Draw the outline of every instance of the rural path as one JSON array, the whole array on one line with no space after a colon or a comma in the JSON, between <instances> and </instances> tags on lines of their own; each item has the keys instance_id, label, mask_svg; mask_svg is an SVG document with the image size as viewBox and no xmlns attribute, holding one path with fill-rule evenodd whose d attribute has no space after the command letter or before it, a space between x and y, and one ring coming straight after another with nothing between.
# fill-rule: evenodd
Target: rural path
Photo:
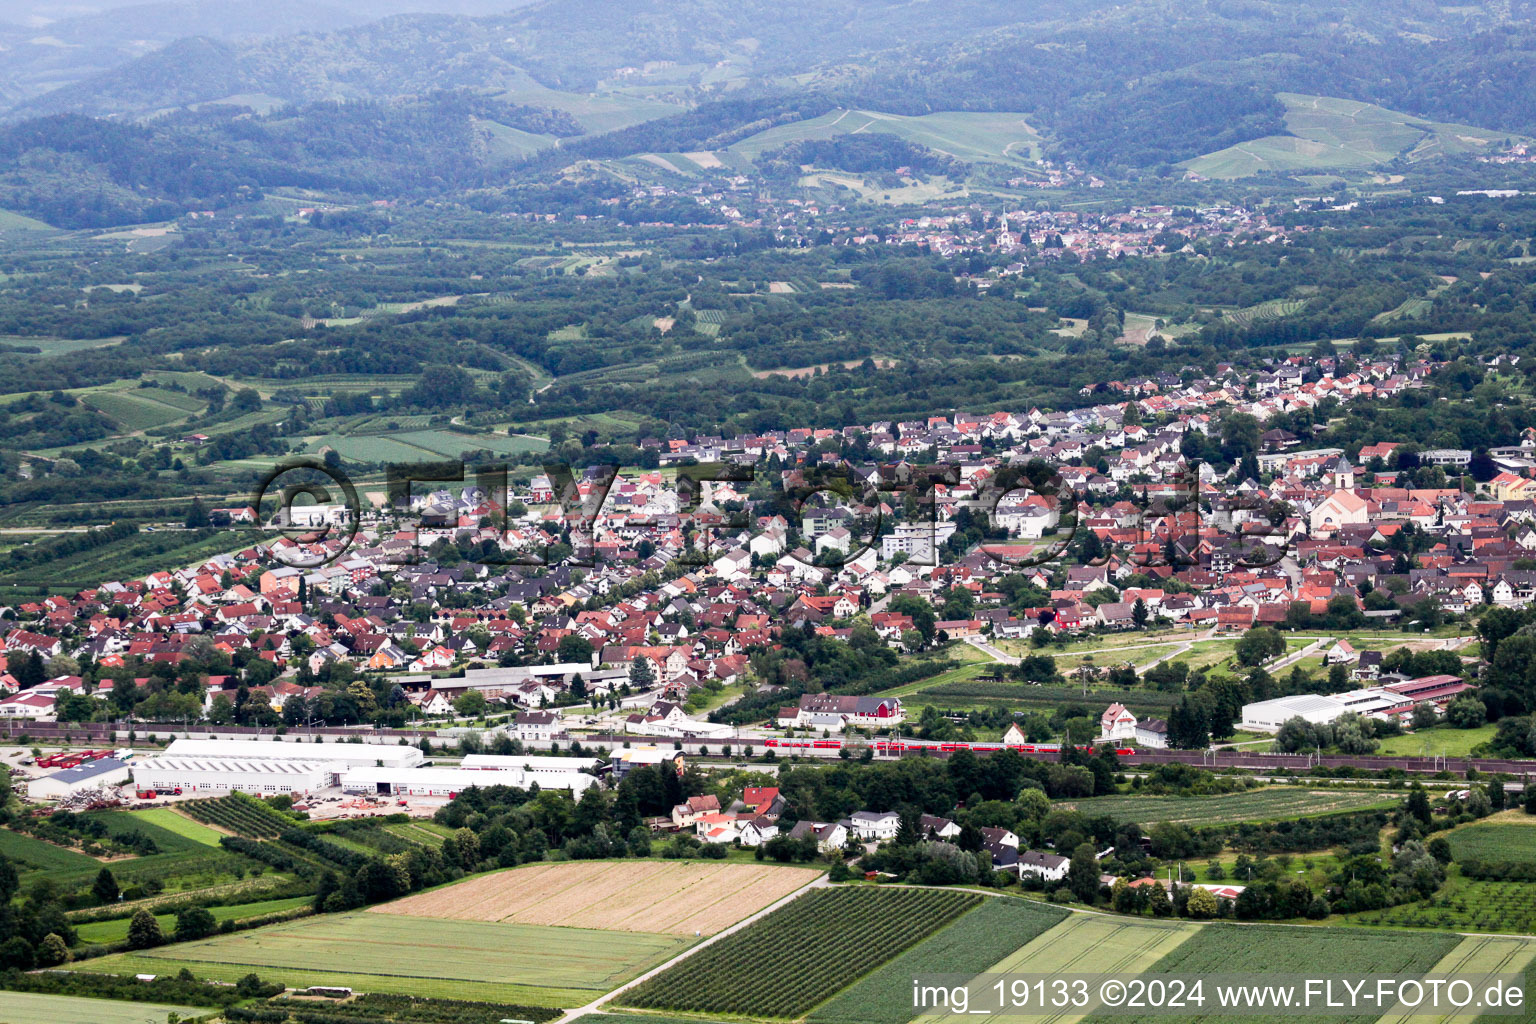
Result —
<instances>
[{"instance_id":1,"label":"rural path","mask_svg":"<svg viewBox=\"0 0 1536 1024\"><path fill-rule=\"evenodd\" d=\"M1006 654L989 643L981 637L975 636L968 636L962 639L975 649L991 657L996 662L1014 667L1020 663L1020 659Z\"/></svg>"},{"instance_id":2,"label":"rural path","mask_svg":"<svg viewBox=\"0 0 1536 1024\"><path fill-rule=\"evenodd\" d=\"M689 948L672 958L582 1007L568 1010L552 1024L569 1024L585 1014L593 1013L624 992L675 966L702 950L781 908L813 889L829 886L828 875L819 872L815 879L768 906Z\"/></svg>"}]
</instances>

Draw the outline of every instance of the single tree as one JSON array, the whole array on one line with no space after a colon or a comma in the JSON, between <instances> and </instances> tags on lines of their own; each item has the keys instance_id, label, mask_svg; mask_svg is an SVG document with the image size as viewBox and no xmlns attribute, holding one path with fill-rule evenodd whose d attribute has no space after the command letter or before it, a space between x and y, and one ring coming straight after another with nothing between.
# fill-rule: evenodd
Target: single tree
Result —
<instances>
[{"instance_id":1,"label":"single tree","mask_svg":"<svg viewBox=\"0 0 1536 1024\"><path fill-rule=\"evenodd\" d=\"M156 919L147 909L139 908L130 921L127 937L128 946L132 949L143 949L161 945L164 941L164 936Z\"/></svg>"}]
</instances>

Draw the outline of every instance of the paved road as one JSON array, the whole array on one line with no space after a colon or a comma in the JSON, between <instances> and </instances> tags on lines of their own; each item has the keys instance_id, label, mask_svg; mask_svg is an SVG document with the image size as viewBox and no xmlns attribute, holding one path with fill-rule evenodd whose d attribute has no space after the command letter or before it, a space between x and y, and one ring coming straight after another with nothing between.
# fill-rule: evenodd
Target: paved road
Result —
<instances>
[{"instance_id":1,"label":"paved road","mask_svg":"<svg viewBox=\"0 0 1536 1024\"><path fill-rule=\"evenodd\" d=\"M594 1012L624 992L667 970L704 949L784 906L815 888L827 887L830 883L826 874L818 874L813 881L737 923L690 947L671 959L604 995L584 1006L568 1010L554 1024L568 1024L583 1015Z\"/></svg>"},{"instance_id":2,"label":"paved road","mask_svg":"<svg viewBox=\"0 0 1536 1024\"><path fill-rule=\"evenodd\" d=\"M988 643L984 638L977 636L964 637L964 641L979 651L991 657L995 662L1016 667L1020 662L1019 658L1010 656Z\"/></svg>"}]
</instances>

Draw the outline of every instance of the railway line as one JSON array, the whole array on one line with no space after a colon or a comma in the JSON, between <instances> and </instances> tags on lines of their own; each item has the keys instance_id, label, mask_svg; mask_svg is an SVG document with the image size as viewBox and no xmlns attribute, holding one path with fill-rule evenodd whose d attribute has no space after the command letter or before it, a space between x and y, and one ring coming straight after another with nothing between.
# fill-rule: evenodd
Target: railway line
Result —
<instances>
[{"instance_id":1,"label":"railway line","mask_svg":"<svg viewBox=\"0 0 1536 1024\"><path fill-rule=\"evenodd\" d=\"M1400 770L1412 774L1435 774L1443 772L1464 776L1469 769L1482 773L1502 773L1536 779L1536 760L1464 757L1436 757L1262 753L1237 750L1143 750L1115 748L1120 762L1128 766L1151 766L1176 763L1216 769L1225 768L1265 771L1351 768L1370 771ZM722 756L725 746L738 755L746 745L758 750L771 750L780 755L840 758L845 747L856 757L869 747L877 758L895 758L905 756L944 756L963 749L986 755L1008 749L1028 758L1059 762L1061 755L1060 744L1008 744L979 742L947 742L912 739L865 740L742 737L732 740L687 738L681 741L684 752L700 756ZM593 743L615 746L649 739L631 735L592 736ZM667 742L662 736L651 740Z\"/></svg>"}]
</instances>

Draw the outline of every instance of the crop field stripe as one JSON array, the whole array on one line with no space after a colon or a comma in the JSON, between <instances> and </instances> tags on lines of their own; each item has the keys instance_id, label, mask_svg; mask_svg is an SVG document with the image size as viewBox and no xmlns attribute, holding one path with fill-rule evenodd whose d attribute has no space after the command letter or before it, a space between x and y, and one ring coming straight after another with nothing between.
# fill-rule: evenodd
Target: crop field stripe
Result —
<instances>
[{"instance_id":1,"label":"crop field stripe","mask_svg":"<svg viewBox=\"0 0 1536 1024\"><path fill-rule=\"evenodd\" d=\"M291 988L315 986L345 986L360 992L374 992L432 998L448 998L519 1003L560 1008L583 1005L594 997L591 990L545 987L526 984L427 978L407 975L324 970L311 968L277 969L262 965L175 959L169 955L118 954L75 963L72 970L127 975L142 973L162 975L186 969L203 979L233 983L254 970L265 980L281 982Z\"/></svg>"},{"instance_id":2,"label":"crop field stripe","mask_svg":"<svg viewBox=\"0 0 1536 1024\"><path fill-rule=\"evenodd\" d=\"M1218 923L1199 927L1189 941L1179 944L1152 965L1147 973L1188 977L1200 974L1280 973L1330 977L1354 974L1419 976L1427 973L1461 943L1457 937L1440 933L1409 937L1402 934L1344 927L1323 929L1278 925L1235 925ZM1213 1013L1177 1018L1186 1023L1229 1021L1245 1024L1284 1024L1295 1015L1225 1015ZM1107 1014L1087 1018L1107 1024L1158 1024L1170 1018L1158 1016L1129 1016ZM1310 1016L1309 1019L1336 1024L1375 1024L1380 1013Z\"/></svg>"},{"instance_id":3,"label":"crop field stripe","mask_svg":"<svg viewBox=\"0 0 1536 1024\"><path fill-rule=\"evenodd\" d=\"M92 1024L162 1024L172 1012L190 1020L213 1013L213 1009L145 1002L133 1002L51 994L6 991L3 998L4 1008L0 1010L0 1021L4 1024L68 1024L72 1022L88 1022Z\"/></svg>"},{"instance_id":4,"label":"crop field stripe","mask_svg":"<svg viewBox=\"0 0 1536 1024\"><path fill-rule=\"evenodd\" d=\"M1527 939L1492 937L1468 937L1430 969L1429 974L1471 979L1486 975L1523 973L1536 955L1536 944ZM1395 1009L1382 1015L1376 1024L1472 1024L1479 1018L1477 1013L1436 1016Z\"/></svg>"},{"instance_id":5,"label":"crop field stripe","mask_svg":"<svg viewBox=\"0 0 1536 1024\"><path fill-rule=\"evenodd\" d=\"M981 974L1009 973L1052 974L1072 973L1137 973L1153 966L1200 931L1201 925L1173 922L1165 923L1076 913L1062 923L1037 936ZM978 1017L978 1024L1009 1024L1014 1015L928 1014L917 1018L917 1024L951 1023L961 1018ZM1068 1012L1051 1015L1030 1015L1031 1024L1067 1024L1083 1019L1082 1013Z\"/></svg>"},{"instance_id":6,"label":"crop field stripe","mask_svg":"<svg viewBox=\"0 0 1536 1024\"><path fill-rule=\"evenodd\" d=\"M1205 797L1112 796L1071 800L1061 804L1091 815L1109 815L1118 821L1147 822L1168 822L1191 825L1270 821L1323 815L1345 811L1391 808L1398 802L1377 792L1296 787L1271 787L1246 792Z\"/></svg>"},{"instance_id":7,"label":"crop field stripe","mask_svg":"<svg viewBox=\"0 0 1536 1024\"><path fill-rule=\"evenodd\" d=\"M912 978L922 974L981 974L1028 941L1058 926L1069 912L1050 905L1018 898L992 898L833 996L809 1014L810 1024L906 1024L919 1014L911 997Z\"/></svg>"},{"instance_id":8,"label":"crop field stripe","mask_svg":"<svg viewBox=\"0 0 1536 1024\"><path fill-rule=\"evenodd\" d=\"M424 995L447 992L460 983L483 983L521 990L497 995L537 1005L578 1005L677 955L690 941L678 936L348 913L314 918L186 943L133 955L136 960L197 964L193 971L242 969L286 981L295 973L392 978L388 990L370 982L359 987ZM109 972L126 965L117 956L91 961L91 969ZM549 992L559 992L564 1002L548 1004ZM388 965L388 970L359 969L364 964ZM152 974L176 969L162 964Z\"/></svg>"},{"instance_id":9,"label":"crop field stripe","mask_svg":"<svg viewBox=\"0 0 1536 1024\"><path fill-rule=\"evenodd\" d=\"M512 922L528 925L592 928L609 931L675 935L714 934L820 877L813 869L758 864L624 860L544 863L493 873L372 908L371 913L439 919Z\"/></svg>"}]
</instances>

